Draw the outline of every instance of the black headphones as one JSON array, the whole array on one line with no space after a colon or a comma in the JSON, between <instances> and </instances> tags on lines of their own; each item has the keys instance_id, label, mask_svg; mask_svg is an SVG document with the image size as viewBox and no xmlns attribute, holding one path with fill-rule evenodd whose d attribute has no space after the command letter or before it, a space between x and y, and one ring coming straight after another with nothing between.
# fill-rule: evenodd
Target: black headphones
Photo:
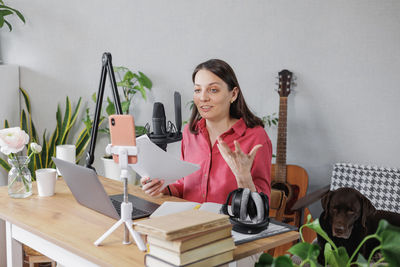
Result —
<instances>
[{"instance_id":1,"label":"black headphones","mask_svg":"<svg viewBox=\"0 0 400 267\"><path fill-rule=\"evenodd\" d=\"M230 221L233 225L233 230L240 233L249 234L256 234L268 228L269 222L269 199L264 193L252 192L247 188L239 188L229 193L225 204L221 208L221 213L228 215L230 217ZM228 209L228 205L232 195L231 207L231 211L234 215L229 214ZM250 220L247 220L249 216Z\"/></svg>"}]
</instances>

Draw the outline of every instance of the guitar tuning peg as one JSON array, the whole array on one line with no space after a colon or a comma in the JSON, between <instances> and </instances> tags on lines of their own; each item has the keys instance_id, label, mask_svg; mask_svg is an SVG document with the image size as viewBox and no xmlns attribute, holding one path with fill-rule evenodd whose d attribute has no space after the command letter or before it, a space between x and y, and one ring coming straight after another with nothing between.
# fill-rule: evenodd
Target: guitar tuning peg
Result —
<instances>
[{"instance_id":1,"label":"guitar tuning peg","mask_svg":"<svg viewBox=\"0 0 400 267\"><path fill-rule=\"evenodd\" d=\"M298 85L296 84L298 83L294 83L293 81L292 85L293 87Z\"/></svg>"},{"instance_id":2,"label":"guitar tuning peg","mask_svg":"<svg viewBox=\"0 0 400 267\"><path fill-rule=\"evenodd\" d=\"M280 84L276 82L275 85L279 85Z\"/></svg>"},{"instance_id":3,"label":"guitar tuning peg","mask_svg":"<svg viewBox=\"0 0 400 267\"><path fill-rule=\"evenodd\" d=\"M274 89L274 91L278 92L279 90L278 89Z\"/></svg>"},{"instance_id":4,"label":"guitar tuning peg","mask_svg":"<svg viewBox=\"0 0 400 267\"><path fill-rule=\"evenodd\" d=\"M293 75L292 80L297 80L297 77Z\"/></svg>"}]
</instances>

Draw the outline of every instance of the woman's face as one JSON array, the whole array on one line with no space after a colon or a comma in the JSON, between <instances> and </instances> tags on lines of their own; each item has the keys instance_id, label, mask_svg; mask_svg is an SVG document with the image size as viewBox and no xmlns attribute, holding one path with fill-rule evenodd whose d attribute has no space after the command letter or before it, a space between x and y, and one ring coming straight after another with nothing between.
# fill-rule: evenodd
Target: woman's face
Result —
<instances>
[{"instance_id":1,"label":"woman's face","mask_svg":"<svg viewBox=\"0 0 400 267\"><path fill-rule=\"evenodd\" d=\"M228 90L228 86L223 80L213 73L207 70L203 69L198 71L195 77L194 86L194 95L193 99L196 106L201 116L207 120L218 121L229 118L229 110L231 103L236 100L238 89L236 87L231 91Z\"/></svg>"}]
</instances>

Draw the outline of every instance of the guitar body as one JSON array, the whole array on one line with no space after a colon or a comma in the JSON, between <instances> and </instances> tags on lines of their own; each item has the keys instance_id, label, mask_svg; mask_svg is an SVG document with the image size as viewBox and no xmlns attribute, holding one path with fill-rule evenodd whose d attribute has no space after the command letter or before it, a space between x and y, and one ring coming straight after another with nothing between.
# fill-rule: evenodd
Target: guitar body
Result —
<instances>
[{"instance_id":1,"label":"guitar body","mask_svg":"<svg viewBox=\"0 0 400 267\"><path fill-rule=\"evenodd\" d=\"M303 197L306 195L308 184L308 175L305 169L299 166L295 165L286 165L286 184L291 187L292 193L292 197L287 201L285 213L285 218L287 215L291 215L294 213L290 210L294 204L298 199ZM276 170L275 172L276 164L272 164L271 173L271 180L273 181L274 185L273 188L283 190L279 185L279 182L274 184L276 176L275 178ZM294 216L289 216L292 217Z\"/></svg>"}]
</instances>

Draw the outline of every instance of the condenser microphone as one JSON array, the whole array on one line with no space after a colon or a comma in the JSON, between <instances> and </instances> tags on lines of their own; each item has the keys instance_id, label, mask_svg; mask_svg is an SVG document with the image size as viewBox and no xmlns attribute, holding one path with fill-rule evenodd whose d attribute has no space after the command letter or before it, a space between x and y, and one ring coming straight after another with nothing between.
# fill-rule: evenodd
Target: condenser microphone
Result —
<instances>
[{"instance_id":1,"label":"condenser microphone","mask_svg":"<svg viewBox=\"0 0 400 267\"><path fill-rule=\"evenodd\" d=\"M162 103L158 102L154 103L153 109L152 124L153 131L148 134L150 140L161 148L166 151L167 144L175 142L182 140L182 136L181 129L182 125L181 104L181 96L179 92L175 92L174 95L175 121L176 125L168 121L168 129L166 126L166 120L164 106Z\"/></svg>"},{"instance_id":2,"label":"condenser microphone","mask_svg":"<svg viewBox=\"0 0 400 267\"><path fill-rule=\"evenodd\" d=\"M166 119L165 112L163 104L159 102L155 102L153 108L152 122L153 130L153 137L156 138L166 138L167 136L166 123Z\"/></svg>"}]
</instances>

